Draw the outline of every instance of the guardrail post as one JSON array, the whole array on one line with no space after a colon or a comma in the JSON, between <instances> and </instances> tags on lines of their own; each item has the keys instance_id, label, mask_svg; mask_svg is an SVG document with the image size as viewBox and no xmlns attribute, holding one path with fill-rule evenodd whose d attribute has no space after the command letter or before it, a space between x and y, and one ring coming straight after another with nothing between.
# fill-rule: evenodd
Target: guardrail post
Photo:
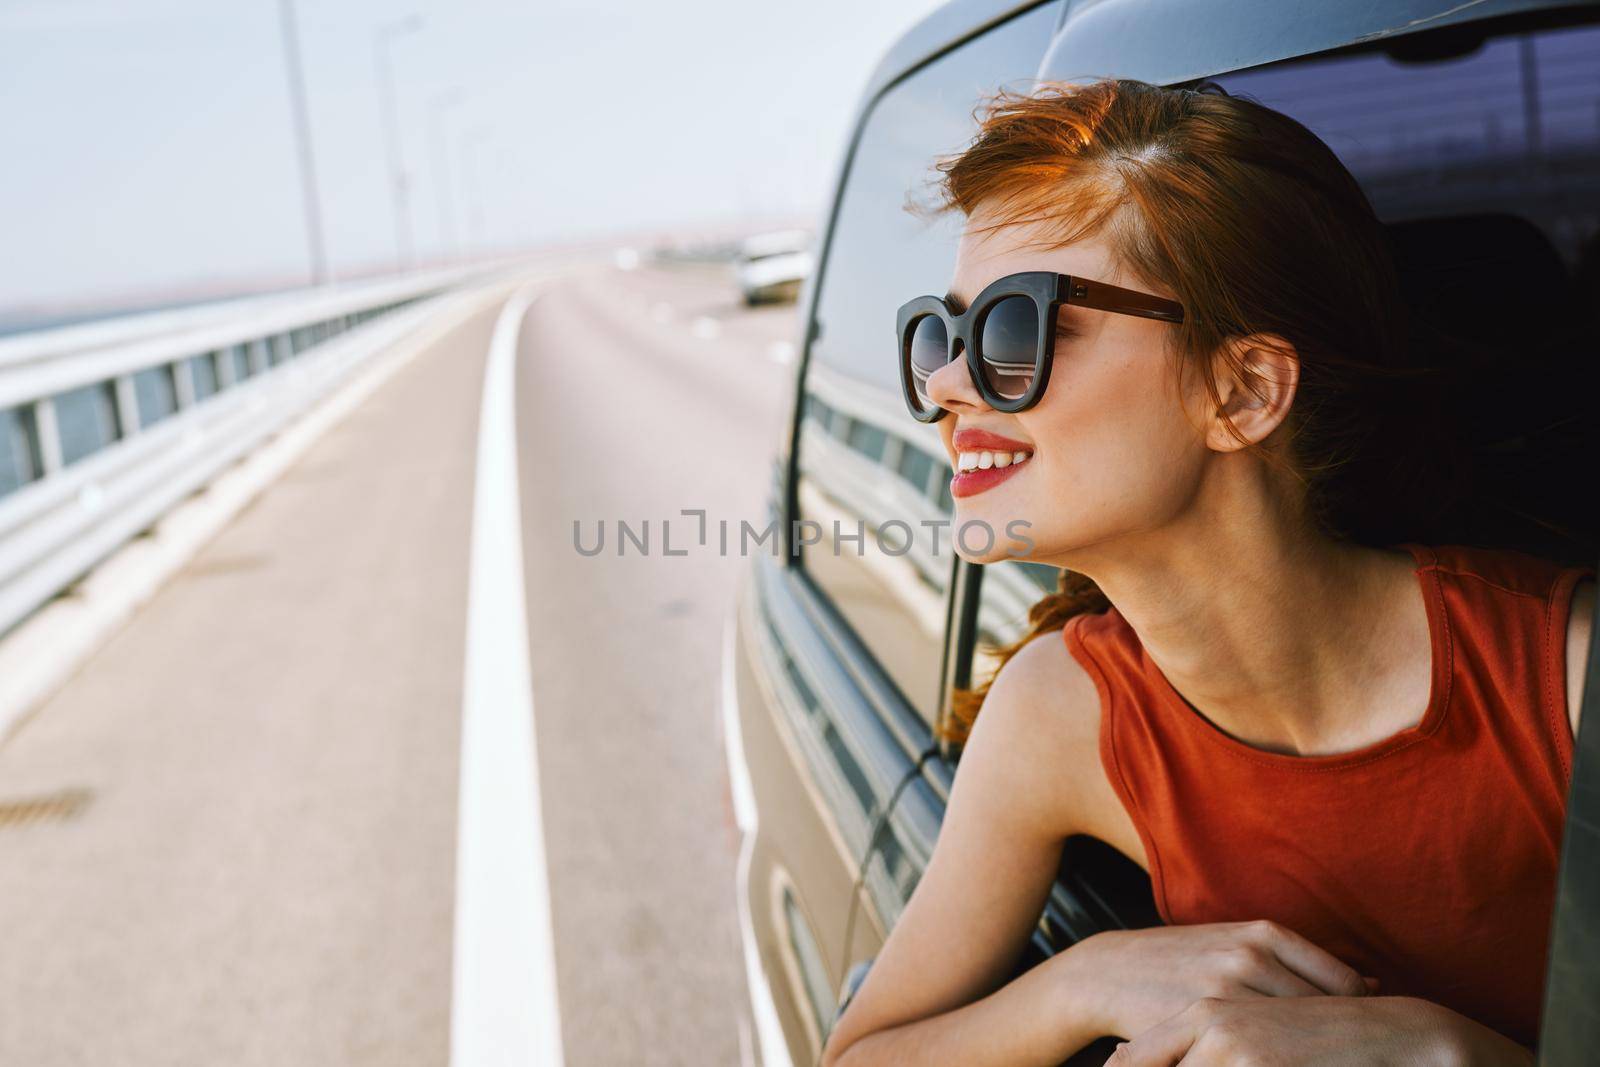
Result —
<instances>
[{"instance_id":1,"label":"guardrail post","mask_svg":"<svg viewBox=\"0 0 1600 1067\"><path fill-rule=\"evenodd\" d=\"M175 395L178 410L182 411L194 406L196 400L192 360L186 357L171 364L174 377Z\"/></svg>"},{"instance_id":2,"label":"guardrail post","mask_svg":"<svg viewBox=\"0 0 1600 1067\"><path fill-rule=\"evenodd\" d=\"M883 467L890 471L898 473L906 442L896 434L888 434L883 454L880 461Z\"/></svg>"},{"instance_id":3,"label":"guardrail post","mask_svg":"<svg viewBox=\"0 0 1600 1067\"><path fill-rule=\"evenodd\" d=\"M139 431L141 424L136 392L132 375L121 375L114 380L114 389L118 426L121 437L128 437Z\"/></svg>"},{"instance_id":4,"label":"guardrail post","mask_svg":"<svg viewBox=\"0 0 1600 1067\"><path fill-rule=\"evenodd\" d=\"M252 375L259 375L271 367L271 347L274 341L273 336L269 336L249 343L249 359Z\"/></svg>"},{"instance_id":5,"label":"guardrail post","mask_svg":"<svg viewBox=\"0 0 1600 1067\"><path fill-rule=\"evenodd\" d=\"M241 346L236 344L217 350L212 357L216 368L217 382L219 391L229 388L236 384L237 378L235 359L235 353Z\"/></svg>"},{"instance_id":6,"label":"guardrail post","mask_svg":"<svg viewBox=\"0 0 1600 1067\"><path fill-rule=\"evenodd\" d=\"M39 452L40 476L46 478L59 471L64 465L59 429L53 398L45 397L34 401L34 420Z\"/></svg>"}]
</instances>

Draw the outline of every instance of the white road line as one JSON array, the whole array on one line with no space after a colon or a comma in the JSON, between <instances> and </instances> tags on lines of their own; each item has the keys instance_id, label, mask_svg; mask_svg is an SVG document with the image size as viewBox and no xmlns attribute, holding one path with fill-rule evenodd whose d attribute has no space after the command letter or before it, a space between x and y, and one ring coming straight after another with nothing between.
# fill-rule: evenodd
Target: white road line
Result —
<instances>
[{"instance_id":1,"label":"white road line","mask_svg":"<svg viewBox=\"0 0 1600 1067\"><path fill-rule=\"evenodd\" d=\"M521 321L536 295L535 286L525 286L506 303L497 320L487 360L480 417L472 531L460 760L450 1064L454 1067L562 1067L563 1058L553 938L538 775L524 589L515 424L515 362Z\"/></svg>"}]
</instances>

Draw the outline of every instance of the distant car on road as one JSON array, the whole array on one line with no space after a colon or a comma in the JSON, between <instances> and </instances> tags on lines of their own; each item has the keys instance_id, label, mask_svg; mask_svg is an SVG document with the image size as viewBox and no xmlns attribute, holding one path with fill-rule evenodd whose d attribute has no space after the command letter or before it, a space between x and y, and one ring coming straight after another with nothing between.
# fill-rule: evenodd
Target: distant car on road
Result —
<instances>
[{"instance_id":1,"label":"distant car on road","mask_svg":"<svg viewBox=\"0 0 1600 1067\"><path fill-rule=\"evenodd\" d=\"M741 245L735 259L735 266L744 301L748 307L771 302L792 302L797 298L801 285L813 268L812 236L809 231L797 229L763 233L750 236Z\"/></svg>"}]
</instances>

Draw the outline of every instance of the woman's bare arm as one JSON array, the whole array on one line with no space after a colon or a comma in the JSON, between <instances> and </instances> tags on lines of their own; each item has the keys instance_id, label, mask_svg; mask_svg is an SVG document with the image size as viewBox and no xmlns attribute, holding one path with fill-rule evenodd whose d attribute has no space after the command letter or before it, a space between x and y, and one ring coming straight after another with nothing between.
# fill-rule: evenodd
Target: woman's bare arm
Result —
<instances>
[{"instance_id":1,"label":"woman's bare arm","mask_svg":"<svg viewBox=\"0 0 1600 1067\"><path fill-rule=\"evenodd\" d=\"M1368 990L1359 973L1295 932L1266 921L1169 926L1097 933L1008 983L1058 871L1062 843L1072 834L1085 833L1141 854L1138 834L1099 763L1099 693L1055 632L1036 638L1009 660L992 687L966 745L931 863L824 1049L824 1067L869 1067L873 1064L1055 1065L1102 1034L1135 1035L1207 997L1297 997L1322 993L1361 997Z\"/></svg>"},{"instance_id":2,"label":"woman's bare arm","mask_svg":"<svg viewBox=\"0 0 1600 1067\"><path fill-rule=\"evenodd\" d=\"M1098 766L1099 694L1054 632L1036 638L1009 660L992 686L963 751L944 820L929 866L828 1042L821 1062L828 1067L865 1067L874 1063L1054 1065L1099 1035L1086 981L1079 981L1070 949L1007 985L1055 879L1065 838L1086 831L1087 821L1077 816L1096 801L1083 794L1104 777Z\"/></svg>"}]
</instances>

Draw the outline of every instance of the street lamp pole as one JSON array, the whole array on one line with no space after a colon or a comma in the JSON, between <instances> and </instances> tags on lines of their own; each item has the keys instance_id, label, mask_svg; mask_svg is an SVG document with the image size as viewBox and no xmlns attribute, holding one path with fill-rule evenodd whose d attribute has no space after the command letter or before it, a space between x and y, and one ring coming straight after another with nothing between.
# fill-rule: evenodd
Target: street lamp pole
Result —
<instances>
[{"instance_id":1,"label":"street lamp pole","mask_svg":"<svg viewBox=\"0 0 1600 1067\"><path fill-rule=\"evenodd\" d=\"M299 44L299 37L293 0L280 0L280 10L284 57L289 88L302 189L302 202L313 285L322 285L328 280L326 253L321 220L319 195L310 129L308 107Z\"/></svg>"},{"instance_id":2,"label":"street lamp pole","mask_svg":"<svg viewBox=\"0 0 1600 1067\"><path fill-rule=\"evenodd\" d=\"M398 267L403 270L410 264L412 257L412 241L408 200L409 193L400 138L397 97L389 45L394 38L420 29L422 22L421 15L412 15L406 18L377 27L375 38L375 58L393 193Z\"/></svg>"},{"instance_id":3,"label":"street lamp pole","mask_svg":"<svg viewBox=\"0 0 1600 1067\"><path fill-rule=\"evenodd\" d=\"M451 89L432 98L429 104L430 136L432 152L432 165L439 217L441 260L448 262L460 258L460 243L455 226L454 203L450 162L444 126L446 111L464 102L460 89Z\"/></svg>"}]
</instances>

